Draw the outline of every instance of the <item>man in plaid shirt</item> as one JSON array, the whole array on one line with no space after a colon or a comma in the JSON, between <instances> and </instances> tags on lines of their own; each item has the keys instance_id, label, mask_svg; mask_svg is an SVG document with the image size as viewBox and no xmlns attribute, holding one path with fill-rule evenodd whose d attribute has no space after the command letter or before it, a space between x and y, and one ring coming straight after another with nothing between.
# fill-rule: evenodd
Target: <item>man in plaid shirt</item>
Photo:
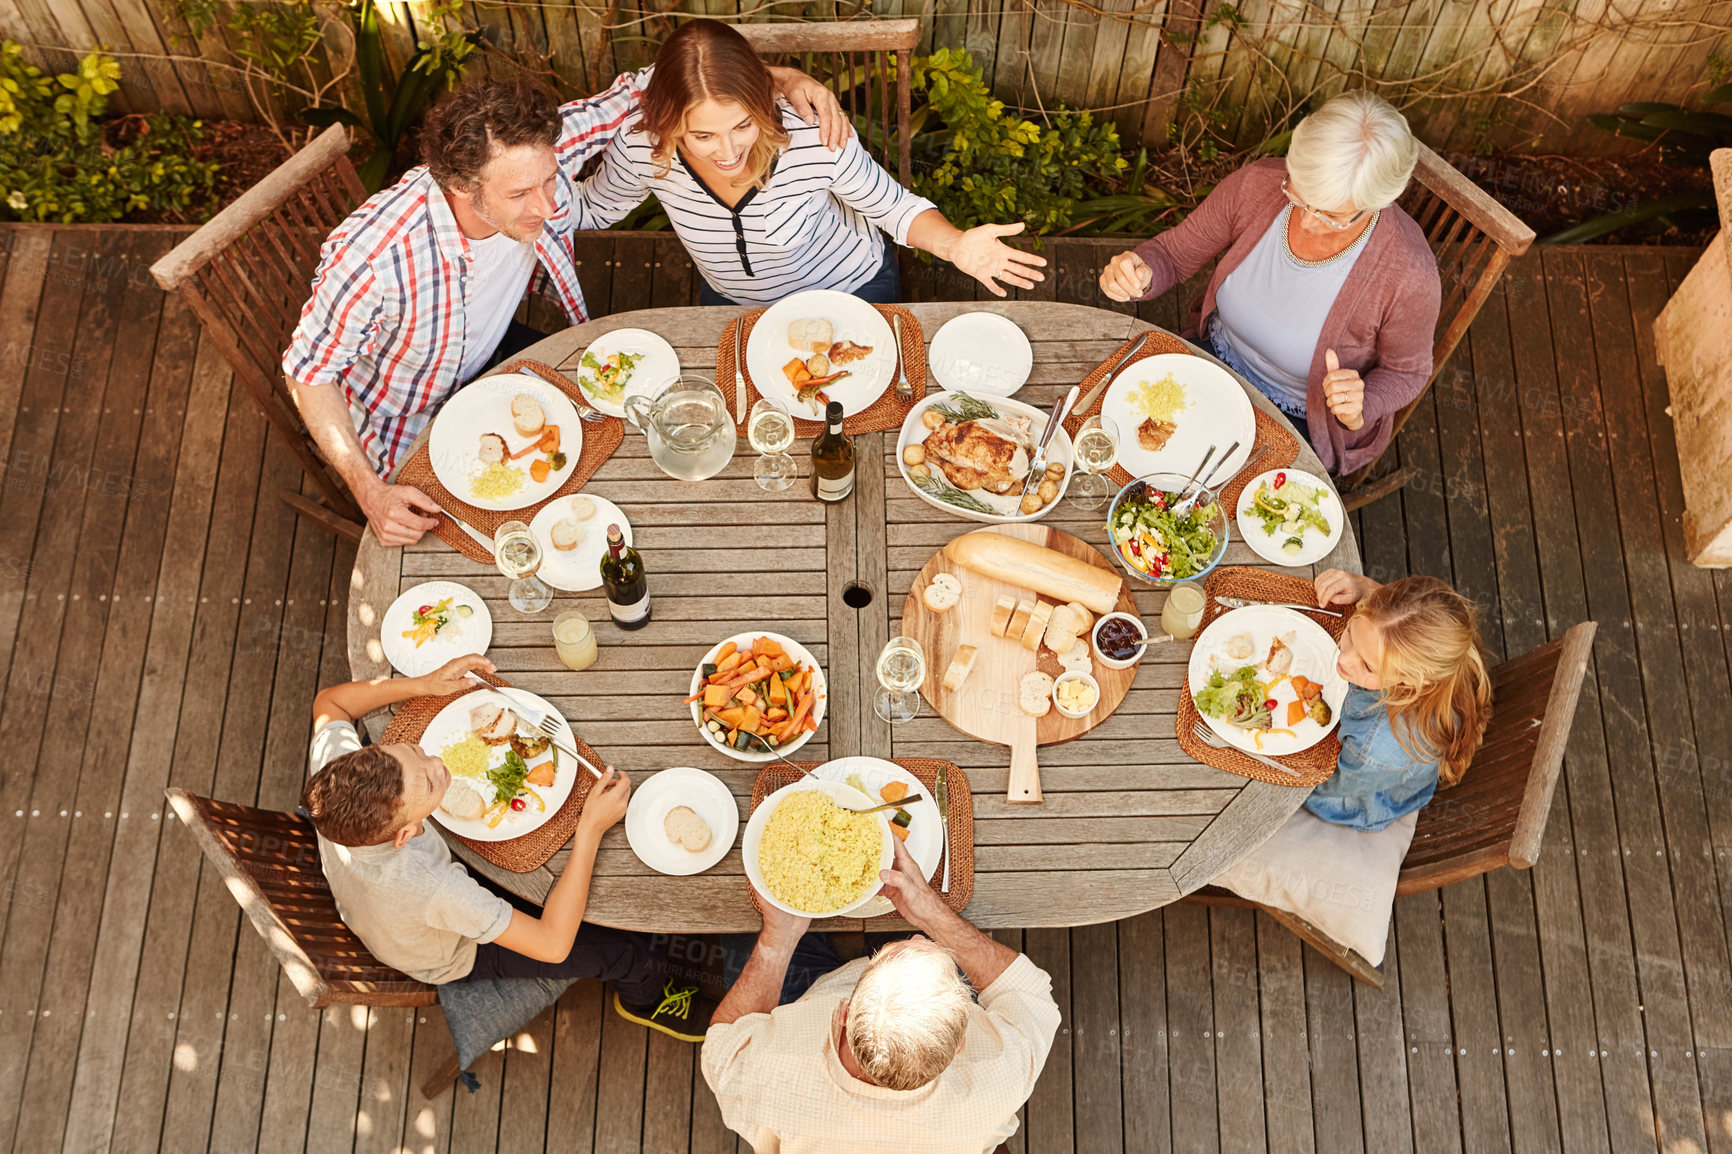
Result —
<instances>
[{"instance_id":1,"label":"man in plaid shirt","mask_svg":"<svg viewBox=\"0 0 1732 1154\"><path fill-rule=\"evenodd\" d=\"M436 525L437 504L414 486L389 484L383 479L457 387L544 336L512 319L526 288L550 289L574 325L588 320L571 250L573 186L580 169L634 115L648 71L621 74L605 93L561 106L544 86L526 75L465 84L428 112L420 135L423 164L361 205L326 240L309 298L282 362L298 407L323 454L346 480L379 540L387 545L411 544ZM821 121L826 142L838 147L849 131L837 100L820 83L793 69L773 69L781 93L808 122Z\"/></svg>"}]
</instances>

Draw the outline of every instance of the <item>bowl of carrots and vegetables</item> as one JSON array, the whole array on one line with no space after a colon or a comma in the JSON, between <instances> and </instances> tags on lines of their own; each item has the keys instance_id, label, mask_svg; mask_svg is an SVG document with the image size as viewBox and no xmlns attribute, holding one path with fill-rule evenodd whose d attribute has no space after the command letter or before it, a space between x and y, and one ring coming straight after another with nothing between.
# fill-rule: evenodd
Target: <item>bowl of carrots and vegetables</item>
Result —
<instances>
[{"instance_id":1,"label":"bowl of carrots and vegetables","mask_svg":"<svg viewBox=\"0 0 1732 1154\"><path fill-rule=\"evenodd\" d=\"M687 701L700 734L717 750L738 760L757 763L776 760L765 744L787 757L807 742L823 719L827 703L827 681L815 658L803 645L781 634L749 631L723 640L707 653L694 672Z\"/></svg>"}]
</instances>

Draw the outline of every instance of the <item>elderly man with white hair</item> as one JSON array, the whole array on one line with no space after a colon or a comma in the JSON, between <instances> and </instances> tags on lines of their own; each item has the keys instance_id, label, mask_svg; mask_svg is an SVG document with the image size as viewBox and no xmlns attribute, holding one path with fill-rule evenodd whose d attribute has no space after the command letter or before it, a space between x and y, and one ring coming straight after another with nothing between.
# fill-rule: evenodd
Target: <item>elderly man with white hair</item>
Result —
<instances>
[{"instance_id":1,"label":"elderly man with white hair","mask_svg":"<svg viewBox=\"0 0 1732 1154\"><path fill-rule=\"evenodd\" d=\"M1418 146L1403 115L1371 92L1348 92L1329 101L1294 127L1287 158L1258 160L1229 175L1182 224L1110 260L1099 277L1103 293L1117 301L1150 300L1189 278L1213 257L1221 257L1203 294L1191 307L1192 327L1186 332L1264 393L1305 435L1332 474L1345 475L1377 458L1391 438L1394 414L1420 394L1431 374L1433 338L1442 294L1437 266L1421 228L1396 204L1417 162Z\"/></svg>"},{"instance_id":2,"label":"elderly man with white hair","mask_svg":"<svg viewBox=\"0 0 1732 1154\"><path fill-rule=\"evenodd\" d=\"M1027 957L988 937L949 909L897 841L895 869L884 871L884 892L921 935L894 942L817 980L799 999L779 1006L789 967L810 923L765 906L764 926L744 969L712 1017L701 1055L704 1075L718 1099L724 1121L760 1154L857 1154L916 1151L926 1154L980 1154L994 1149L1017 1130L1016 1113L1034 1089L1060 1020L1049 977Z\"/></svg>"}]
</instances>

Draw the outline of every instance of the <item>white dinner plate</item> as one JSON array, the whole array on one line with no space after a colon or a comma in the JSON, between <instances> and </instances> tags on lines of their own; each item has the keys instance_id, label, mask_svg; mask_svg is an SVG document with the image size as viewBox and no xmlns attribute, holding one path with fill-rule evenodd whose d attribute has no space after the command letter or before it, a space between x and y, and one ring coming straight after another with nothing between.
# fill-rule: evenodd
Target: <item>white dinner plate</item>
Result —
<instances>
[{"instance_id":1,"label":"white dinner plate","mask_svg":"<svg viewBox=\"0 0 1732 1154\"><path fill-rule=\"evenodd\" d=\"M1165 472L1187 478L1197 470L1211 444L1217 448L1203 475L1229 479L1243 467L1254 447L1256 418L1251 400L1232 374L1204 358L1187 354L1162 354L1140 360L1116 374L1103 399L1101 412L1116 424L1119 438L1117 463L1136 478ZM1140 445L1136 431L1147 415L1133 406L1130 398L1138 385L1159 381L1170 373L1185 390L1189 406L1174 417L1175 431L1160 451L1149 451ZM1236 441L1239 446L1223 465L1222 453Z\"/></svg>"},{"instance_id":2,"label":"white dinner plate","mask_svg":"<svg viewBox=\"0 0 1732 1154\"><path fill-rule=\"evenodd\" d=\"M664 338L645 329L624 328L610 331L597 338L584 352L601 362L617 351L644 357L635 365L626 380L621 398L615 401L592 393L587 385L594 375L582 365L582 358L567 370L590 404L599 411L615 417L625 418L624 398L637 394L654 399L680 376L681 367L676 352Z\"/></svg>"},{"instance_id":3,"label":"white dinner plate","mask_svg":"<svg viewBox=\"0 0 1732 1154\"><path fill-rule=\"evenodd\" d=\"M460 583L440 580L422 583L401 594L386 610L380 625L380 644L385 658L394 669L408 677L424 676L454 658L468 654L484 654L490 644L492 623L489 611L480 595ZM452 605L467 604L473 611L471 616L457 624L457 628L417 646L402 634L414 628L411 618L414 609L439 602L448 597L453 598Z\"/></svg>"},{"instance_id":4,"label":"white dinner plate","mask_svg":"<svg viewBox=\"0 0 1732 1154\"><path fill-rule=\"evenodd\" d=\"M1328 555L1340 540L1345 520L1345 512L1331 485L1314 475L1290 467L1266 472L1254 478L1243 487L1236 511L1236 521L1243 540L1262 558L1278 566L1291 567L1309 566ZM1313 528L1306 528L1301 536L1303 547L1297 555L1290 557L1280 551L1285 535L1271 535L1264 530L1262 520L1250 512L1256 491L1264 483L1273 484L1276 474L1285 473L1289 483L1297 482L1322 490L1323 496L1318 505L1319 512L1329 523L1329 533L1322 533Z\"/></svg>"},{"instance_id":5,"label":"white dinner plate","mask_svg":"<svg viewBox=\"0 0 1732 1154\"><path fill-rule=\"evenodd\" d=\"M842 404L844 417L852 416L876 402L893 380L896 362L894 338L890 325L873 306L853 295L833 290L816 290L792 295L769 307L752 329L746 344L746 365L759 394L781 401L795 418L811 421L824 419L823 407L797 400L797 392L782 370L792 358L810 356L789 346L787 336L791 322L800 319L828 319L833 327L833 341L849 340L873 350L867 357L840 367L852 374L824 388L829 398Z\"/></svg>"},{"instance_id":6,"label":"white dinner plate","mask_svg":"<svg viewBox=\"0 0 1732 1154\"><path fill-rule=\"evenodd\" d=\"M804 777L769 794L751 815L741 840L743 866L750 882L764 900L792 915L812 918L839 916L845 910L857 908L873 899L882 888L882 880L874 880L860 899L852 905L824 911L806 911L789 906L774 896L764 880L758 861L764 828L776 808L789 796L798 792L817 790L826 793L841 807L853 809L867 808L869 800L857 790L843 783ZM882 838L880 869L889 868L894 861L893 836L889 831L886 814L892 811L882 811L872 816L878 821Z\"/></svg>"},{"instance_id":7,"label":"white dinner plate","mask_svg":"<svg viewBox=\"0 0 1732 1154\"><path fill-rule=\"evenodd\" d=\"M821 667L809 650L786 636L764 630L757 630L738 634L720 641L707 652L694 670L687 696L698 694L703 676L701 665L714 662L716 654L729 643L748 648L755 639L767 637L779 642L798 665L813 667L815 674L815 699L810 715L821 725L827 705L827 681ZM704 725L701 714L701 700L690 704L692 719L700 734L713 748L737 760L757 763L777 760L774 754L750 750L737 750L727 745ZM816 731L808 729L789 742L777 747L782 756L788 756L805 744Z\"/></svg>"},{"instance_id":8,"label":"white dinner plate","mask_svg":"<svg viewBox=\"0 0 1732 1154\"><path fill-rule=\"evenodd\" d=\"M480 378L455 393L435 416L429 440L430 460L440 484L460 499L479 508L513 510L527 507L555 493L575 468L582 447L582 427L570 399L549 383L528 374L504 374ZM480 435L495 432L504 438L511 453L522 449L532 440L515 433L510 408L513 396L527 392L541 403L547 424L559 425L566 462L564 468L551 471L546 479L536 483L529 474L530 464L543 456L536 451L507 464L523 472L523 487L509 497L492 501L474 495L469 480L483 468L478 456Z\"/></svg>"},{"instance_id":9,"label":"white dinner plate","mask_svg":"<svg viewBox=\"0 0 1732 1154\"><path fill-rule=\"evenodd\" d=\"M546 823L566 801L575 785L577 774L589 772L567 754L557 753L555 786L539 791L547 806L544 813L532 805L520 812L509 812L498 826L490 829L484 820L460 820L437 808L431 816L442 828L477 841L505 841L531 833ZM428 724L419 743L424 752L439 757L444 749L470 731L470 715L476 707L491 701L503 704L515 699L545 710L558 720L561 732L557 740L575 749L571 726L555 708L539 697L521 689L485 689L465 694L445 706ZM470 781L490 804L494 795L486 780L465 779ZM491 767L502 765L509 745L492 747ZM518 731L535 737L542 735L521 718L518 723Z\"/></svg>"},{"instance_id":10,"label":"white dinner plate","mask_svg":"<svg viewBox=\"0 0 1732 1154\"><path fill-rule=\"evenodd\" d=\"M1194 700L1215 667L1227 675L1247 664L1258 664L1260 682L1268 677L1261 668L1274 638L1292 634L1293 661L1291 671L1323 684L1323 697L1331 709L1330 725L1322 727L1308 717L1292 727L1293 736L1275 731L1283 728L1288 704L1298 697L1290 682L1284 680L1270 688L1270 698L1276 701L1273 726L1259 745L1252 732L1199 713L1215 732L1237 748L1275 758L1299 752L1323 740L1337 725L1349 684L1337 671L1338 646L1321 625L1295 610L1277 606L1258 605L1231 610L1216 619L1196 639L1188 665L1188 683ZM1226 657L1224 648L1229 639L1245 633L1252 637L1252 657L1243 660Z\"/></svg>"},{"instance_id":11,"label":"white dinner plate","mask_svg":"<svg viewBox=\"0 0 1732 1154\"><path fill-rule=\"evenodd\" d=\"M690 767L671 767L640 780L633 790L624 824L629 845L643 863L658 872L670 875L688 875L703 872L721 861L732 848L739 825L738 804L724 783L712 774ZM691 808L711 829L711 841L703 851L694 853L668 839L663 823L668 812L681 805Z\"/></svg>"},{"instance_id":12,"label":"white dinner plate","mask_svg":"<svg viewBox=\"0 0 1732 1154\"><path fill-rule=\"evenodd\" d=\"M897 445L897 468L913 493L928 504L949 514L987 523L1004 524L1037 521L1057 509L1064 498L1073 472L1073 448L1071 438L1061 425L1047 445L1047 464L1060 464L1066 469L1054 500L1033 514L1021 514L1020 509L1021 484L1014 486L1008 494L994 494L981 489L970 494L999 512L986 513L954 505L926 493L915 485L902 453L912 444L923 444L931 432L923 423L924 412L933 405L953 402L955 393L933 393L917 400L903 422ZM1010 398L994 396L982 399L1004 416L1027 416L1030 420L1030 434L1037 445L1050 417L1049 412ZM928 460L928 468L937 468Z\"/></svg>"},{"instance_id":13,"label":"white dinner plate","mask_svg":"<svg viewBox=\"0 0 1732 1154\"><path fill-rule=\"evenodd\" d=\"M892 780L900 781L910 789L903 805L912 818L906 845L923 875L929 878L940 862L943 844L942 816L933 798L915 775L891 761L871 757L853 756L829 761L814 772L820 779L845 783L849 773L857 775L865 785L873 804L882 803L880 790ZM894 906L891 900L879 893L843 911L842 917L870 917L893 912ZM894 817L895 811L884 811L888 817Z\"/></svg>"},{"instance_id":14,"label":"white dinner plate","mask_svg":"<svg viewBox=\"0 0 1732 1154\"><path fill-rule=\"evenodd\" d=\"M602 586L599 562L607 552L607 531L610 524L619 524L625 544L633 544L632 528L620 508L608 499L575 493L572 497L552 501L539 510L529 526L541 545L543 560L537 576L555 589L573 592L585 592ZM587 496L596 509L591 517L582 521L584 536L573 550L567 551L554 548L551 536L552 525L571 516L572 504L578 498Z\"/></svg>"},{"instance_id":15,"label":"white dinner plate","mask_svg":"<svg viewBox=\"0 0 1732 1154\"><path fill-rule=\"evenodd\" d=\"M965 391L976 395L1006 397L1014 393L1026 383L1032 370L1033 355L1030 343L1021 328L1003 315L985 311L964 313L946 322L932 338L928 353L928 369L943 389Z\"/></svg>"}]
</instances>

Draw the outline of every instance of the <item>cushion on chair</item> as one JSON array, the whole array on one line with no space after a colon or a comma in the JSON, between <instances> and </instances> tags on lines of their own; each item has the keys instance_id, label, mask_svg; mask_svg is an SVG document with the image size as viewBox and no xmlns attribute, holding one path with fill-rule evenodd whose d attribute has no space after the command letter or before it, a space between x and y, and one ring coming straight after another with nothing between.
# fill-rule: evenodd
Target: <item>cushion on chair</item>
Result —
<instances>
[{"instance_id":1,"label":"cushion on chair","mask_svg":"<svg viewBox=\"0 0 1732 1154\"><path fill-rule=\"evenodd\" d=\"M459 1075L472 1093L480 1083L468 1072L472 1063L496 1044L527 1024L544 1009L555 1002L576 979L515 978L507 979L450 982L438 987L438 999L457 1050Z\"/></svg>"},{"instance_id":2,"label":"cushion on chair","mask_svg":"<svg viewBox=\"0 0 1732 1154\"><path fill-rule=\"evenodd\" d=\"M1410 814L1373 833L1328 823L1301 808L1261 847L1213 881L1247 899L1303 918L1340 944L1354 950L1374 966L1382 963L1400 868L1415 833L1417 814Z\"/></svg>"}]
</instances>

